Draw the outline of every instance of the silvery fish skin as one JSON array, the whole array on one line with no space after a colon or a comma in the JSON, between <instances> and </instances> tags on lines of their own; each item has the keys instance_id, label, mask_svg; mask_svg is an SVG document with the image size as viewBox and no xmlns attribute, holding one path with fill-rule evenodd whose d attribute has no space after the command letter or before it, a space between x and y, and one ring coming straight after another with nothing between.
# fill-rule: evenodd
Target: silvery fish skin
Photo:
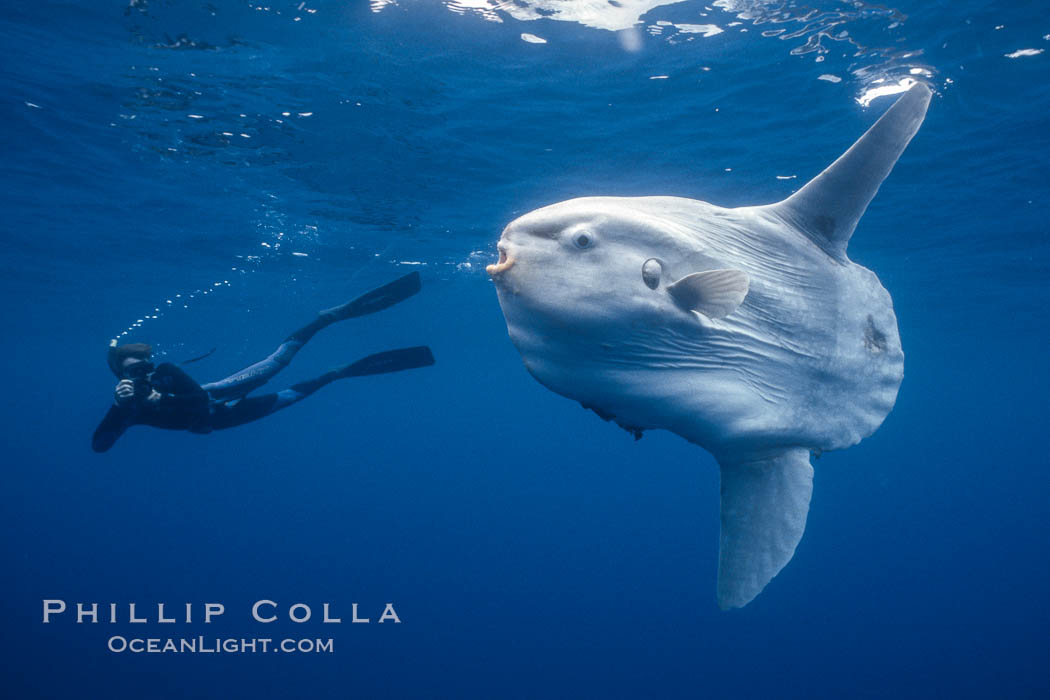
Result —
<instances>
[{"instance_id":1,"label":"silvery fish skin","mask_svg":"<svg viewBox=\"0 0 1050 700\"><path fill-rule=\"evenodd\" d=\"M875 431L893 407L903 375L903 355L891 298L873 272L848 260L845 249L861 215L924 119L932 93L919 83L900 98L843 156L792 196L777 204L727 209L697 200L673 197L584 197L540 208L511 222L500 237L498 262L489 266L510 335L530 373L541 383L638 435L649 429L667 429L713 453L721 468L721 524L718 602L724 609L749 603L789 561L803 533L812 490L811 452L847 448Z\"/></svg>"}]
</instances>

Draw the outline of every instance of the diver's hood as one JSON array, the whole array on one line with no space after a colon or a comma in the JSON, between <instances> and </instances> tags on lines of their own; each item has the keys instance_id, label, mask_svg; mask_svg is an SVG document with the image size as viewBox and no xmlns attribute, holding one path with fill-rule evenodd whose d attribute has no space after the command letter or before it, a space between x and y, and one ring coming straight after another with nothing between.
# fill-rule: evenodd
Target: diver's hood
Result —
<instances>
[{"instance_id":1,"label":"diver's hood","mask_svg":"<svg viewBox=\"0 0 1050 700\"><path fill-rule=\"evenodd\" d=\"M123 378L123 361L128 358L133 358L145 361L150 360L152 353L152 345L141 343L132 343L117 346L114 340L110 345L107 355L107 364L115 376L119 378Z\"/></svg>"}]
</instances>

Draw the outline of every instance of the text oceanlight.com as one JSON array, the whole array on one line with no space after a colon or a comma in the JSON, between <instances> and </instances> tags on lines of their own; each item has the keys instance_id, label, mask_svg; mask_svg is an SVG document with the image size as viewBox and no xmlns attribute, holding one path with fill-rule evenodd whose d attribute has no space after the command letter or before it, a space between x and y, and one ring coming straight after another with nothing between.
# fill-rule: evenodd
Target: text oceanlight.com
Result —
<instances>
[{"instance_id":1,"label":"text oceanlight.com","mask_svg":"<svg viewBox=\"0 0 1050 700\"><path fill-rule=\"evenodd\" d=\"M147 638L127 638L118 635L109 638L107 646L110 652L153 653L259 653L273 652L294 653L333 653L335 641L331 638L274 640L270 638L208 638L201 636L194 638Z\"/></svg>"},{"instance_id":2,"label":"text oceanlight.com","mask_svg":"<svg viewBox=\"0 0 1050 700\"><path fill-rule=\"evenodd\" d=\"M43 624L108 625L156 625L161 626L210 625L227 613L224 603L141 604L131 603L68 603L61 599L43 599L42 604L42 620ZM107 641L108 651L115 653L197 653L220 654L253 653L333 653L334 638L319 636L276 639L272 637L225 637L203 634L167 635L129 634L122 629L120 634L112 634ZM394 623L399 625L401 621L392 603L369 605L352 603L344 608L328 602L313 606L303 603L282 604L268 599L260 599L242 609L237 617L245 623L267 625L274 622L287 621L298 625L317 624L326 626L346 622L353 625Z\"/></svg>"}]
</instances>

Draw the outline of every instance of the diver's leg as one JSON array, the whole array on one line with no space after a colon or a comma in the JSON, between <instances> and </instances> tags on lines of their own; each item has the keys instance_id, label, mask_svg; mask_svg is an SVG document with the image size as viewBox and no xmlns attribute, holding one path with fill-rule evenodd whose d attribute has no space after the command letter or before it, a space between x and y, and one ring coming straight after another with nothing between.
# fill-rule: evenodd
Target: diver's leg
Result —
<instances>
[{"instance_id":1,"label":"diver's leg","mask_svg":"<svg viewBox=\"0 0 1050 700\"><path fill-rule=\"evenodd\" d=\"M214 407L210 421L210 429L215 430L233 427L262 418L303 399L337 379L394 372L433 365L434 359L430 349L424 346L420 346L383 352L368 356L351 364L331 370L320 376L294 385L287 389L274 393L243 399L231 404L219 404Z\"/></svg>"},{"instance_id":2,"label":"diver's leg","mask_svg":"<svg viewBox=\"0 0 1050 700\"><path fill-rule=\"evenodd\" d=\"M217 400L228 400L242 397L267 382L289 364L291 360L301 347L303 343L289 337L277 349L266 358L247 367L230 376L218 381L202 385L202 389L209 393L211 397Z\"/></svg>"},{"instance_id":3,"label":"diver's leg","mask_svg":"<svg viewBox=\"0 0 1050 700\"><path fill-rule=\"evenodd\" d=\"M333 370L319 377L278 392L242 399L231 404L221 404L213 409L210 421L210 429L215 430L226 429L257 420L295 403L311 394L318 389L339 377Z\"/></svg>"},{"instance_id":4,"label":"diver's leg","mask_svg":"<svg viewBox=\"0 0 1050 700\"><path fill-rule=\"evenodd\" d=\"M257 420L300 401L334 380L342 378L337 370L330 370L321 376L302 382L282 391L243 399L227 404L218 404L213 409L210 422L210 429L215 430L233 427Z\"/></svg>"},{"instance_id":5,"label":"diver's leg","mask_svg":"<svg viewBox=\"0 0 1050 700\"><path fill-rule=\"evenodd\" d=\"M202 388L218 401L242 397L270 380L292 361L297 352L319 331L335 322L374 313L390 307L416 294L422 288L419 272L413 272L337 307L321 311L315 320L297 330L285 339L277 349L266 358L243 369L228 377L213 383L205 384Z\"/></svg>"},{"instance_id":6,"label":"diver's leg","mask_svg":"<svg viewBox=\"0 0 1050 700\"><path fill-rule=\"evenodd\" d=\"M277 392L263 395L241 399L228 404L217 404L213 405L208 425L208 432L237 426L254 421L278 410L280 401Z\"/></svg>"}]
</instances>

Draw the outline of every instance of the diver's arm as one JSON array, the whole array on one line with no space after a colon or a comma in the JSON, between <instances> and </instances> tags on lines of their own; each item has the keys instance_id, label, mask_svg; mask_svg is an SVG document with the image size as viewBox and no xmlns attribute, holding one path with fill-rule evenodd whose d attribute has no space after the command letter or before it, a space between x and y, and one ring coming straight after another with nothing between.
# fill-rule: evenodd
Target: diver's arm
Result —
<instances>
[{"instance_id":1,"label":"diver's arm","mask_svg":"<svg viewBox=\"0 0 1050 700\"><path fill-rule=\"evenodd\" d=\"M111 448L116 441L131 424L134 411L132 404L125 403L112 405L95 431L92 438L92 450L98 453L104 452Z\"/></svg>"},{"instance_id":2,"label":"diver's arm","mask_svg":"<svg viewBox=\"0 0 1050 700\"><path fill-rule=\"evenodd\" d=\"M134 382L129 379L121 379L118 383L115 389L114 400L117 405L127 404L133 400L135 396L135 391Z\"/></svg>"}]
</instances>

